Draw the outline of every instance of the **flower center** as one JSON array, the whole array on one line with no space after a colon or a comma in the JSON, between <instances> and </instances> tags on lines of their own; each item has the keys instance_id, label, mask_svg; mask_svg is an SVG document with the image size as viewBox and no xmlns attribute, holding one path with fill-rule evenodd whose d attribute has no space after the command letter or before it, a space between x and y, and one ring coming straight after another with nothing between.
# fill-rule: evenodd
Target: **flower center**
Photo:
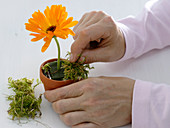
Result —
<instances>
[{"instance_id":1,"label":"flower center","mask_svg":"<svg viewBox=\"0 0 170 128\"><path fill-rule=\"evenodd\" d=\"M56 26L51 26L46 30L46 34L48 31L54 32L56 28Z\"/></svg>"}]
</instances>

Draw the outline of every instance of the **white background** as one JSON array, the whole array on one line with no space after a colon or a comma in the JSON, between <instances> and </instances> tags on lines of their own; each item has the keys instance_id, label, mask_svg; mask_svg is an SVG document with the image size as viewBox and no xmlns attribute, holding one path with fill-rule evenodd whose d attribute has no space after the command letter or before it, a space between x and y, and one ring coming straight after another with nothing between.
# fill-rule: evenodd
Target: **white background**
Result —
<instances>
[{"instance_id":1,"label":"white background","mask_svg":"<svg viewBox=\"0 0 170 128\"><path fill-rule=\"evenodd\" d=\"M39 67L42 62L47 59L56 57L57 56L55 43L53 41L45 53L41 53L41 48L44 42L40 41L35 43L31 43L30 39L29 32L25 30L25 26L24 25L31 16L33 12L39 9L42 11L46 8L47 5L50 6L53 4L62 4L67 7L67 11L69 12L69 16L73 16L75 20L79 20L84 13L94 10L102 10L113 17L116 20L125 17L129 15L136 15L141 12L144 5L147 0L82 0L16 0L5 0L0 2L0 69L0 123L2 128L17 128L21 127L28 128L43 128L44 126L34 121L30 121L30 122L21 126L14 122L8 119L9 117L7 111L9 102L6 101L5 97L6 94L10 94L10 92L7 88L7 80L10 76L16 79L24 77L33 78L39 78ZM170 78L169 80L170 73L169 64L170 66L169 56L170 52L170 48L166 48L162 50L155 50L148 53L142 56L137 59L133 59L122 62L116 63L97 63L91 64L96 68L90 72L90 76L96 77L101 75L106 76L123 76L150 81L158 83L165 83L170 84ZM37 119L53 128L68 128L60 120L57 114L52 110L51 105L43 97L42 110L41 108L43 114L41 119ZM66 40L59 40L61 47L62 51L61 56L64 57L69 50L73 40L71 36ZM37 95L44 92L43 85L40 85L36 90ZM132 126L129 125L122 128L129 128Z\"/></svg>"}]
</instances>

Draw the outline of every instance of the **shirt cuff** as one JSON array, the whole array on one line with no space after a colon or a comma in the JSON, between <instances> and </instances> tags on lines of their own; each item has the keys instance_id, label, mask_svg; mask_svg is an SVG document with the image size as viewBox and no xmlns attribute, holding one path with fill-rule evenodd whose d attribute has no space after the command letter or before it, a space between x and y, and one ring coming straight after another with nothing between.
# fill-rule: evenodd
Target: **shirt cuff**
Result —
<instances>
[{"instance_id":1,"label":"shirt cuff","mask_svg":"<svg viewBox=\"0 0 170 128\"><path fill-rule=\"evenodd\" d=\"M132 58L134 48L135 48L133 36L134 35L130 33L130 30L127 26L120 22L116 22L116 24L119 28L123 34L125 39L126 50L124 56L119 60L117 61L122 61Z\"/></svg>"},{"instance_id":2,"label":"shirt cuff","mask_svg":"<svg viewBox=\"0 0 170 128\"><path fill-rule=\"evenodd\" d=\"M150 116L149 118L150 113L150 109L151 93L152 83L139 80L136 80L134 88L133 96L132 111L132 127L137 128L147 128L149 123L151 122L149 122Z\"/></svg>"}]
</instances>

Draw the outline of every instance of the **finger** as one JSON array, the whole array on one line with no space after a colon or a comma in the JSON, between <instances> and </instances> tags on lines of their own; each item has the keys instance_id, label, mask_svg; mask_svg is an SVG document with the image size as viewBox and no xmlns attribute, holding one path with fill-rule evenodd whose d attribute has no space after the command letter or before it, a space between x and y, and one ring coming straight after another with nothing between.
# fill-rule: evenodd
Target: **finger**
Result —
<instances>
[{"instance_id":1,"label":"finger","mask_svg":"<svg viewBox=\"0 0 170 128\"><path fill-rule=\"evenodd\" d=\"M85 82L85 80L84 80L71 84L70 85L55 89L55 90L46 91L44 94L45 98L50 102L58 101L59 100L68 98L72 98L81 96L83 93L82 89L81 91L81 87Z\"/></svg>"},{"instance_id":2,"label":"finger","mask_svg":"<svg viewBox=\"0 0 170 128\"><path fill-rule=\"evenodd\" d=\"M90 41L90 40L89 36L88 38L85 31L82 31L80 35L79 33L79 36L74 42L71 47L71 53L70 62L75 62L79 57L79 56L86 47L86 44L87 46Z\"/></svg>"},{"instance_id":3,"label":"finger","mask_svg":"<svg viewBox=\"0 0 170 128\"><path fill-rule=\"evenodd\" d=\"M70 112L83 110L82 109L80 105L81 99L80 97L76 98L73 98L65 99L54 102L53 102L52 106L56 113L61 114L67 113Z\"/></svg>"},{"instance_id":4,"label":"finger","mask_svg":"<svg viewBox=\"0 0 170 128\"><path fill-rule=\"evenodd\" d=\"M89 117L88 116L86 112L84 111L75 111L77 112L72 112L61 115L60 114L60 118L66 125L70 126L73 126L84 122L88 122Z\"/></svg>"},{"instance_id":5,"label":"finger","mask_svg":"<svg viewBox=\"0 0 170 128\"><path fill-rule=\"evenodd\" d=\"M91 11L93 12L88 12L83 15L79 22L73 29L76 33L77 29L78 27L79 29L79 26L83 25L81 24L86 24L93 16L96 12L97 11Z\"/></svg>"},{"instance_id":6,"label":"finger","mask_svg":"<svg viewBox=\"0 0 170 128\"><path fill-rule=\"evenodd\" d=\"M71 48L71 50L72 56L70 61L73 62L74 62L78 59L78 55L80 55L89 43L91 41L97 40L101 38L105 39L108 35L106 34L104 30L105 28L101 25L98 23L93 25L92 25L86 28L79 33L79 35L72 45Z\"/></svg>"},{"instance_id":7,"label":"finger","mask_svg":"<svg viewBox=\"0 0 170 128\"><path fill-rule=\"evenodd\" d=\"M102 11L97 11L99 12L95 11L91 11L93 12L90 12L88 16L80 26L81 27L77 27L76 31L79 30L81 30L81 28L84 28L94 24L101 21L101 20L105 18L106 14Z\"/></svg>"},{"instance_id":8,"label":"finger","mask_svg":"<svg viewBox=\"0 0 170 128\"><path fill-rule=\"evenodd\" d=\"M93 24L101 20L106 14L102 11L92 11L91 13L91 17L88 21L87 23L91 22Z\"/></svg>"},{"instance_id":9,"label":"finger","mask_svg":"<svg viewBox=\"0 0 170 128\"><path fill-rule=\"evenodd\" d=\"M87 27L96 23L100 21L105 17L103 16L107 16L106 15L103 11L97 11L99 12L95 11L93 11L89 13L85 16L87 17L82 17L84 18L80 20L81 22L77 25L75 26L73 30L74 30L75 34L75 36L73 37L75 41L77 39L79 31Z\"/></svg>"},{"instance_id":10,"label":"finger","mask_svg":"<svg viewBox=\"0 0 170 128\"><path fill-rule=\"evenodd\" d=\"M93 123L83 123L79 124L71 127L74 128L99 128L99 126Z\"/></svg>"},{"instance_id":11,"label":"finger","mask_svg":"<svg viewBox=\"0 0 170 128\"><path fill-rule=\"evenodd\" d=\"M85 13L80 20L76 26L74 26L73 31L75 32L75 36L73 37L74 41L77 37L78 36L77 31L82 25L83 27L83 25L88 18L89 17L88 14L90 13Z\"/></svg>"},{"instance_id":12,"label":"finger","mask_svg":"<svg viewBox=\"0 0 170 128\"><path fill-rule=\"evenodd\" d=\"M107 52L107 48L95 48L97 49L88 50L88 49L83 51L82 56L80 59L80 60L84 59L85 60L84 63L89 64L89 63L98 62L108 62L109 60L108 54L109 55Z\"/></svg>"}]
</instances>

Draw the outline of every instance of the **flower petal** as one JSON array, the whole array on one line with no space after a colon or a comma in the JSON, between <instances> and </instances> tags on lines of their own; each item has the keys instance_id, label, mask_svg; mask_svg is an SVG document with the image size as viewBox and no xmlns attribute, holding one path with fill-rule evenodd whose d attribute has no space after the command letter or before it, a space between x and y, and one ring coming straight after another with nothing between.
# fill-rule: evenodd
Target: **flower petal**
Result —
<instances>
[{"instance_id":1,"label":"flower petal","mask_svg":"<svg viewBox=\"0 0 170 128\"><path fill-rule=\"evenodd\" d=\"M46 33L46 37L44 38L45 44L43 46L41 50L43 52L47 51L46 50L49 46L53 36L54 36L54 33L49 31L47 35Z\"/></svg>"},{"instance_id":2,"label":"flower petal","mask_svg":"<svg viewBox=\"0 0 170 128\"><path fill-rule=\"evenodd\" d=\"M33 18L30 18L28 21L30 24L40 29L42 28L38 26L40 25L36 22L35 22Z\"/></svg>"},{"instance_id":3,"label":"flower petal","mask_svg":"<svg viewBox=\"0 0 170 128\"><path fill-rule=\"evenodd\" d=\"M32 41L33 42L40 40L46 36L43 34L36 34L32 33L29 35L34 36L36 37L30 40Z\"/></svg>"},{"instance_id":4,"label":"flower petal","mask_svg":"<svg viewBox=\"0 0 170 128\"><path fill-rule=\"evenodd\" d=\"M56 19L56 20L60 20L61 10L62 12L62 5L58 5L55 11Z\"/></svg>"},{"instance_id":5,"label":"flower petal","mask_svg":"<svg viewBox=\"0 0 170 128\"><path fill-rule=\"evenodd\" d=\"M37 22L41 28L45 31L46 31L46 30L50 25L47 20L43 13L38 10L38 12L34 12L32 15L33 18L35 22Z\"/></svg>"},{"instance_id":6,"label":"flower petal","mask_svg":"<svg viewBox=\"0 0 170 128\"><path fill-rule=\"evenodd\" d=\"M68 28L63 30L69 32L67 33L73 36L75 36L75 33L70 29Z\"/></svg>"},{"instance_id":7,"label":"flower petal","mask_svg":"<svg viewBox=\"0 0 170 128\"><path fill-rule=\"evenodd\" d=\"M64 34L60 31L55 31L54 34L55 36L60 38L64 39L68 38L68 34Z\"/></svg>"},{"instance_id":8,"label":"flower petal","mask_svg":"<svg viewBox=\"0 0 170 128\"><path fill-rule=\"evenodd\" d=\"M46 33L44 31L38 28L34 25L33 24L25 23L25 25L26 29L32 32L41 33Z\"/></svg>"},{"instance_id":9,"label":"flower petal","mask_svg":"<svg viewBox=\"0 0 170 128\"><path fill-rule=\"evenodd\" d=\"M50 9L50 14L49 12L50 17L50 21L51 25L55 25L56 23L56 17L55 12L56 6L54 5L52 5Z\"/></svg>"},{"instance_id":10,"label":"flower petal","mask_svg":"<svg viewBox=\"0 0 170 128\"><path fill-rule=\"evenodd\" d=\"M74 26L79 23L77 22L79 21L73 21L69 24L68 24L62 28L69 28Z\"/></svg>"},{"instance_id":11,"label":"flower petal","mask_svg":"<svg viewBox=\"0 0 170 128\"><path fill-rule=\"evenodd\" d=\"M48 22L50 22L50 7L49 9L48 5L44 11L44 13Z\"/></svg>"},{"instance_id":12,"label":"flower petal","mask_svg":"<svg viewBox=\"0 0 170 128\"><path fill-rule=\"evenodd\" d=\"M61 7L60 12L58 15L58 17L57 21L62 22L60 21L64 18L65 21L68 15L67 11L66 13L66 8L61 6L60 9ZM66 17L66 18L65 19L65 17Z\"/></svg>"},{"instance_id":13,"label":"flower petal","mask_svg":"<svg viewBox=\"0 0 170 128\"><path fill-rule=\"evenodd\" d=\"M65 22L64 21L62 25L61 23L61 28L62 28L71 23L73 19L73 17L69 17Z\"/></svg>"},{"instance_id":14,"label":"flower petal","mask_svg":"<svg viewBox=\"0 0 170 128\"><path fill-rule=\"evenodd\" d=\"M63 12L62 16L60 20L58 20L58 26L62 24L62 23L66 21L68 14L67 12Z\"/></svg>"},{"instance_id":15,"label":"flower petal","mask_svg":"<svg viewBox=\"0 0 170 128\"><path fill-rule=\"evenodd\" d=\"M50 38L46 37L45 39L44 37L45 44L43 46L41 50L41 52L45 52L49 46L52 39L53 38Z\"/></svg>"}]
</instances>

